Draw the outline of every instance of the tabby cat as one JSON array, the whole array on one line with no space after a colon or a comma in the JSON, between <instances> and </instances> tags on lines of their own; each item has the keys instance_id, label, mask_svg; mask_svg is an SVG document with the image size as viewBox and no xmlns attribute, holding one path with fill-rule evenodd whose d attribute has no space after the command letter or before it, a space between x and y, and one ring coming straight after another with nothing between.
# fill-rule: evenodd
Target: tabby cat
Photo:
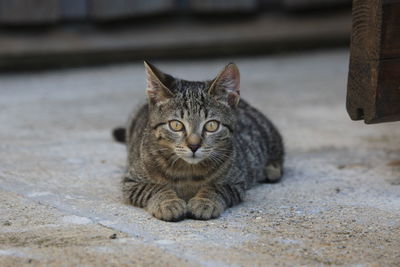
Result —
<instances>
[{"instance_id":1,"label":"tabby cat","mask_svg":"<svg viewBox=\"0 0 400 267\"><path fill-rule=\"evenodd\" d=\"M218 217L226 209L241 202L247 189L258 182L276 182L282 177L284 149L281 136L271 122L262 114L243 100L239 101L240 92L239 87L240 80L239 71L235 64L230 63L212 80L201 82L178 79L162 72L152 65L145 62L147 78L147 103L130 119L127 128L114 129L114 136L118 141L126 143L128 152L128 169L122 180L122 190L125 199L135 206L144 208L156 218L166 221L179 221L186 217L201 220L206 220Z\"/></svg>"}]
</instances>

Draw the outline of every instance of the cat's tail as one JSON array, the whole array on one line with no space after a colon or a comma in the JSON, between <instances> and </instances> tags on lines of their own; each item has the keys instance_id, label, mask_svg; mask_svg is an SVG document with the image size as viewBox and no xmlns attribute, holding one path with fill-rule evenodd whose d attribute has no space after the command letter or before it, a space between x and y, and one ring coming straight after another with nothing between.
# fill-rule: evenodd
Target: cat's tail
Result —
<instances>
[{"instance_id":1,"label":"cat's tail","mask_svg":"<svg viewBox=\"0 0 400 267\"><path fill-rule=\"evenodd\" d=\"M126 143L126 129L122 127L118 127L118 128L113 129L112 134L114 138L115 141L118 142L122 143Z\"/></svg>"}]
</instances>

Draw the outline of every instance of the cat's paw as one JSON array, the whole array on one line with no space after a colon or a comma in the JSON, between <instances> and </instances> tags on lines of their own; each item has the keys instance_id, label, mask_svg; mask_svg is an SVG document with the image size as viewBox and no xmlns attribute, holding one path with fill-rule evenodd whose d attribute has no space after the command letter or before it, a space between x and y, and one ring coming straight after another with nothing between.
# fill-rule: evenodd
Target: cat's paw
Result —
<instances>
[{"instance_id":1,"label":"cat's paw","mask_svg":"<svg viewBox=\"0 0 400 267\"><path fill-rule=\"evenodd\" d=\"M177 198L173 198L175 199L168 199L155 203L151 203L148 208L148 211L155 217L161 220L174 222L183 220L185 218L187 210L187 205L185 201L181 199Z\"/></svg>"},{"instance_id":2,"label":"cat's paw","mask_svg":"<svg viewBox=\"0 0 400 267\"><path fill-rule=\"evenodd\" d=\"M212 199L195 197L189 200L187 208L188 212L188 217L199 220L206 220L215 218L219 217L222 212L223 212L224 208L222 204L216 201L210 200Z\"/></svg>"}]
</instances>

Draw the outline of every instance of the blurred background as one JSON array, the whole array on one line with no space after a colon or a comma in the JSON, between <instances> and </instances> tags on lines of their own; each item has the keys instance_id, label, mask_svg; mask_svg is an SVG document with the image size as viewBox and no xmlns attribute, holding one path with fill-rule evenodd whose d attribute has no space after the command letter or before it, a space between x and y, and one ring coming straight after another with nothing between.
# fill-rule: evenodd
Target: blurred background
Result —
<instances>
[{"instance_id":1,"label":"blurred background","mask_svg":"<svg viewBox=\"0 0 400 267\"><path fill-rule=\"evenodd\" d=\"M185 59L278 53L327 47L349 46L351 26L351 0L112 0L0 0L0 70L4 71L30 69L35 69L124 62L142 59Z\"/></svg>"}]
</instances>

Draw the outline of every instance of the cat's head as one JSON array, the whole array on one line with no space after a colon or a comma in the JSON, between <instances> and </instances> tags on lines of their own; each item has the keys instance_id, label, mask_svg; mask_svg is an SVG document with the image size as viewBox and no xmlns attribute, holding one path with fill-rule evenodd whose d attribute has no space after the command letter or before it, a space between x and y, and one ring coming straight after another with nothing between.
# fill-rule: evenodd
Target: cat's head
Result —
<instances>
[{"instance_id":1,"label":"cat's head","mask_svg":"<svg viewBox=\"0 0 400 267\"><path fill-rule=\"evenodd\" d=\"M149 121L159 147L168 150L178 158L190 164L196 164L207 161L217 163L222 163L228 158L232 151L232 139L236 121L236 107L239 101L240 95L239 87L240 79L239 71L236 65L232 63L228 64L213 80L202 82L188 81L175 78L162 72L149 63L145 62L147 78L147 93L149 109Z\"/></svg>"}]
</instances>

